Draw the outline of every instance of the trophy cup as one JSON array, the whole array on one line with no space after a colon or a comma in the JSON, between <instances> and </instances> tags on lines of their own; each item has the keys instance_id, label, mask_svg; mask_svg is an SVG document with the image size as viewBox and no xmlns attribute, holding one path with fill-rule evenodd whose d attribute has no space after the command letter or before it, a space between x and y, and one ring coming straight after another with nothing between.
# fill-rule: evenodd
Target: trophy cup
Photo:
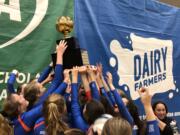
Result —
<instances>
[{"instance_id":1,"label":"trophy cup","mask_svg":"<svg viewBox=\"0 0 180 135\"><path fill-rule=\"evenodd\" d=\"M58 19L56 23L56 27L57 31L61 32L62 34L63 32L64 38L68 38L69 33L72 31L73 27L73 22L70 17L66 16L68 17L63 16L59 18Z\"/></svg>"},{"instance_id":2,"label":"trophy cup","mask_svg":"<svg viewBox=\"0 0 180 135\"><path fill-rule=\"evenodd\" d=\"M68 46L63 56L63 68L65 69L69 69L73 67L74 66L82 66L84 64L89 64L88 55L87 51L84 49L80 49L77 39L74 37L69 36L69 34L73 29L73 22L70 17L66 16L59 17L56 23L56 27L57 31L61 32L64 36L61 40L65 40L67 42L67 46ZM53 65L56 63L56 57L57 57L56 53L54 53L50 55L52 55L52 59L54 64ZM60 40L57 40L56 43L59 44Z\"/></svg>"}]
</instances>

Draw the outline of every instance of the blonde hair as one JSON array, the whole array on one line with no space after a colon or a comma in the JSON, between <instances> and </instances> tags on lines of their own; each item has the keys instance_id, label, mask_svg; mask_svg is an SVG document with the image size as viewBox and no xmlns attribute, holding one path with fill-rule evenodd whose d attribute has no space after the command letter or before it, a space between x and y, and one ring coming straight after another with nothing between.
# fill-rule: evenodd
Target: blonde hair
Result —
<instances>
[{"instance_id":1,"label":"blonde hair","mask_svg":"<svg viewBox=\"0 0 180 135\"><path fill-rule=\"evenodd\" d=\"M68 129L69 129L66 123L65 123L61 120L62 116L65 111L66 106L65 105L65 101L63 97L57 94L54 94L50 95L44 103L43 108L43 112L45 120L46 129L46 133L49 135L56 135L61 132L63 132Z\"/></svg>"},{"instance_id":2,"label":"blonde hair","mask_svg":"<svg viewBox=\"0 0 180 135\"><path fill-rule=\"evenodd\" d=\"M10 126L8 121L0 114L0 135L13 135L13 130L11 126Z\"/></svg>"},{"instance_id":3,"label":"blonde hair","mask_svg":"<svg viewBox=\"0 0 180 135\"><path fill-rule=\"evenodd\" d=\"M113 118L108 120L105 124L102 131L102 135L132 135L132 129L130 125L127 121L120 117L115 117Z\"/></svg>"},{"instance_id":4,"label":"blonde hair","mask_svg":"<svg viewBox=\"0 0 180 135\"><path fill-rule=\"evenodd\" d=\"M72 128L73 129L66 130L64 133L64 135L86 135L85 132L81 131L80 129Z\"/></svg>"}]
</instances>

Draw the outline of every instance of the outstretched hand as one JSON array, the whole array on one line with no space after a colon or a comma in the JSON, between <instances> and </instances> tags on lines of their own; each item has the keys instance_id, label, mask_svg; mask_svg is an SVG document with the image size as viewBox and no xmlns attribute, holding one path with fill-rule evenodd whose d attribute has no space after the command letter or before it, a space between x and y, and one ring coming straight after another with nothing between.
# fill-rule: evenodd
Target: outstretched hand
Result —
<instances>
[{"instance_id":1,"label":"outstretched hand","mask_svg":"<svg viewBox=\"0 0 180 135\"><path fill-rule=\"evenodd\" d=\"M63 64L63 55L64 53L67 48L67 46L65 40L61 40L59 44L56 48L57 54L57 59L56 64Z\"/></svg>"},{"instance_id":2,"label":"outstretched hand","mask_svg":"<svg viewBox=\"0 0 180 135\"><path fill-rule=\"evenodd\" d=\"M11 72L14 73L17 78L19 74L18 70L15 69Z\"/></svg>"},{"instance_id":3,"label":"outstretched hand","mask_svg":"<svg viewBox=\"0 0 180 135\"><path fill-rule=\"evenodd\" d=\"M112 74L110 72L106 72L106 78L109 85L113 83L113 81Z\"/></svg>"},{"instance_id":4,"label":"outstretched hand","mask_svg":"<svg viewBox=\"0 0 180 135\"><path fill-rule=\"evenodd\" d=\"M101 76L103 73L103 68L101 63L97 63L96 65L97 69L97 71Z\"/></svg>"},{"instance_id":5,"label":"outstretched hand","mask_svg":"<svg viewBox=\"0 0 180 135\"><path fill-rule=\"evenodd\" d=\"M146 120L148 121L152 121L156 120L156 117L153 111L151 104L152 95L150 95L149 90L146 88L143 87L139 89L138 92L140 96L142 104L143 104L145 110L146 116ZM156 134L158 135L160 133Z\"/></svg>"},{"instance_id":6,"label":"outstretched hand","mask_svg":"<svg viewBox=\"0 0 180 135\"><path fill-rule=\"evenodd\" d=\"M109 86L111 90L115 90L115 87L114 87L112 74L109 72L107 72L106 75L106 79Z\"/></svg>"},{"instance_id":7,"label":"outstretched hand","mask_svg":"<svg viewBox=\"0 0 180 135\"><path fill-rule=\"evenodd\" d=\"M150 95L149 90L146 88L143 87L139 89L138 92L140 96L141 100L141 102L142 102L144 106L151 106L151 103L152 95Z\"/></svg>"},{"instance_id":8,"label":"outstretched hand","mask_svg":"<svg viewBox=\"0 0 180 135\"><path fill-rule=\"evenodd\" d=\"M65 69L63 72L64 76L64 82L69 83L70 81L70 75L69 77L70 70L69 69Z\"/></svg>"},{"instance_id":9,"label":"outstretched hand","mask_svg":"<svg viewBox=\"0 0 180 135\"><path fill-rule=\"evenodd\" d=\"M67 42L65 40L61 40L59 43L59 44L56 48L57 54L61 55L61 57L64 53L67 47Z\"/></svg>"},{"instance_id":10,"label":"outstretched hand","mask_svg":"<svg viewBox=\"0 0 180 135\"><path fill-rule=\"evenodd\" d=\"M82 66L78 67L78 70L80 74L85 74L87 71L87 67L85 66Z\"/></svg>"}]
</instances>

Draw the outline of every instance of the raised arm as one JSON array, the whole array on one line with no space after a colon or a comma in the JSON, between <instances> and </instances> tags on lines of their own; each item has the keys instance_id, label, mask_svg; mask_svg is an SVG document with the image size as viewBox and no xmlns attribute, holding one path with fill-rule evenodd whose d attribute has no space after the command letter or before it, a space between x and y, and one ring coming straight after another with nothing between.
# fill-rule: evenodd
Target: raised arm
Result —
<instances>
[{"instance_id":1,"label":"raised arm","mask_svg":"<svg viewBox=\"0 0 180 135\"><path fill-rule=\"evenodd\" d=\"M77 68L73 68L72 71L72 77L71 90L72 94L71 105L72 118L73 122L73 127L80 129L83 131L87 131L88 127L88 126L84 120L82 116L80 107L78 97L78 89L77 85L78 79L78 70Z\"/></svg>"},{"instance_id":2,"label":"raised arm","mask_svg":"<svg viewBox=\"0 0 180 135\"><path fill-rule=\"evenodd\" d=\"M99 74L100 80L101 78L102 84L103 86L107 93L108 92L110 91L110 89L104 78L103 73L103 68L101 63L98 63L97 66L97 71Z\"/></svg>"},{"instance_id":3,"label":"raised arm","mask_svg":"<svg viewBox=\"0 0 180 135\"><path fill-rule=\"evenodd\" d=\"M67 110L68 114L71 115L71 82L68 82L67 88L66 88L64 96L66 102ZM70 115L70 117L71 117L71 116Z\"/></svg>"},{"instance_id":4,"label":"raised arm","mask_svg":"<svg viewBox=\"0 0 180 135\"><path fill-rule=\"evenodd\" d=\"M59 46L56 47L57 55L56 65L55 70L55 75L51 84L47 91L41 96L37 104L36 105L36 106L40 104L45 101L48 96L56 90L56 89L60 84L62 80L63 76L63 66L62 68L63 62L63 55L67 47L66 43L63 39L61 42L60 40Z\"/></svg>"},{"instance_id":5,"label":"raised arm","mask_svg":"<svg viewBox=\"0 0 180 135\"><path fill-rule=\"evenodd\" d=\"M115 106L116 103L115 102L112 92L111 92L109 87L105 80L104 76L103 75L103 68L101 63L98 63L97 66L97 71L99 74L100 79L102 82L103 87L104 89L102 90L105 90L112 105L113 106ZM101 86L100 89L102 92Z\"/></svg>"},{"instance_id":6,"label":"raised arm","mask_svg":"<svg viewBox=\"0 0 180 135\"><path fill-rule=\"evenodd\" d=\"M147 135L160 135L158 124L157 120L152 108L151 103L152 96L149 94L149 90L144 88L140 88L142 89L138 90L139 96L140 94L141 101L144 107L146 115L147 125Z\"/></svg>"},{"instance_id":7,"label":"raised arm","mask_svg":"<svg viewBox=\"0 0 180 135\"><path fill-rule=\"evenodd\" d=\"M113 105L104 87L102 79L102 72L100 66L99 68L99 64L97 67L98 71L97 69L96 80L98 85L100 89L101 93L105 98L106 96L106 98L111 106L113 106Z\"/></svg>"},{"instance_id":8,"label":"raised arm","mask_svg":"<svg viewBox=\"0 0 180 135\"><path fill-rule=\"evenodd\" d=\"M16 78L18 75L18 71L17 70L13 70L10 74L7 84L8 89L9 93L17 93L15 91L14 84L16 80Z\"/></svg>"},{"instance_id":9,"label":"raised arm","mask_svg":"<svg viewBox=\"0 0 180 135\"><path fill-rule=\"evenodd\" d=\"M90 66L92 65L88 66L87 71L89 78L90 81L88 82L90 82L89 85L91 89L92 98L96 99L97 100L101 99L100 98L99 92L98 89L96 82L95 72L94 74L94 72L98 69L94 66Z\"/></svg>"},{"instance_id":10,"label":"raised arm","mask_svg":"<svg viewBox=\"0 0 180 135\"><path fill-rule=\"evenodd\" d=\"M81 78L83 84L86 94L87 99L90 100L92 99L91 92L88 79L87 76L87 67L86 66L82 66L78 68Z\"/></svg>"},{"instance_id":11,"label":"raised arm","mask_svg":"<svg viewBox=\"0 0 180 135\"><path fill-rule=\"evenodd\" d=\"M40 83L42 86L43 86L48 83L52 81L54 77L54 73L51 73L47 76L49 77L45 77L47 78Z\"/></svg>"},{"instance_id":12,"label":"raised arm","mask_svg":"<svg viewBox=\"0 0 180 135\"><path fill-rule=\"evenodd\" d=\"M116 104L118 105L119 112L120 112L123 118L125 118L132 126L134 124L133 119L128 110L124 104L121 97L118 93L113 84L113 80L112 75L110 72L107 72L107 80L110 88L114 96Z\"/></svg>"},{"instance_id":13,"label":"raised arm","mask_svg":"<svg viewBox=\"0 0 180 135\"><path fill-rule=\"evenodd\" d=\"M56 48L57 54L56 66L60 65L62 68L63 62L63 55L65 51L67 48L67 46L65 40L61 40L59 44ZM52 82L52 83L56 83L57 85L57 82L62 82L63 78L63 70L61 67L61 70L59 74L55 74L55 76ZM56 73L56 68L55 71Z\"/></svg>"},{"instance_id":14,"label":"raised arm","mask_svg":"<svg viewBox=\"0 0 180 135\"><path fill-rule=\"evenodd\" d=\"M47 82L44 82L44 79L45 81L52 69L52 62L47 66L49 67L46 67L40 75L39 79L38 77L38 82L42 84L43 85Z\"/></svg>"},{"instance_id":15,"label":"raised arm","mask_svg":"<svg viewBox=\"0 0 180 135\"><path fill-rule=\"evenodd\" d=\"M64 94L69 82L70 82L70 79L69 74L70 70L66 69L65 69L63 73L64 75L64 80L63 81L59 86L53 93L64 95Z\"/></svg>"}]
</instances>

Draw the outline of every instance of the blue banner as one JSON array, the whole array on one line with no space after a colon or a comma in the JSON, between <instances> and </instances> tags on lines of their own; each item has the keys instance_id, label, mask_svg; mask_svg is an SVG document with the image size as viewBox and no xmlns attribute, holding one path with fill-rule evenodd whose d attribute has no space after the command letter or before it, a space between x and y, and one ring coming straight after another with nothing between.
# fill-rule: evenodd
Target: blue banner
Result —
<instances>
[{"instance_id":1,"label":"blue banner","mask_svg":"<svg viewBox=\"0 0 180 135\"><path fill-rule=\"evenodd\" d=\"M149 0L75 0L75 30L81 47L87 49L91 64L96 64L96 62L101 62L105 71L110 71L113 75L116 87L122 89L133 99L140 109L140 115L144 114L137 90L138 89L143 86L148 87L153 95L153 101L161 100L165 102L169 109L169 115L176 119L180 124L180 104L178 104L180 97L180 74L179 70L180 56L180 10L174 7L168 6L157 1Z\"/></svg>"}]
</instances>

